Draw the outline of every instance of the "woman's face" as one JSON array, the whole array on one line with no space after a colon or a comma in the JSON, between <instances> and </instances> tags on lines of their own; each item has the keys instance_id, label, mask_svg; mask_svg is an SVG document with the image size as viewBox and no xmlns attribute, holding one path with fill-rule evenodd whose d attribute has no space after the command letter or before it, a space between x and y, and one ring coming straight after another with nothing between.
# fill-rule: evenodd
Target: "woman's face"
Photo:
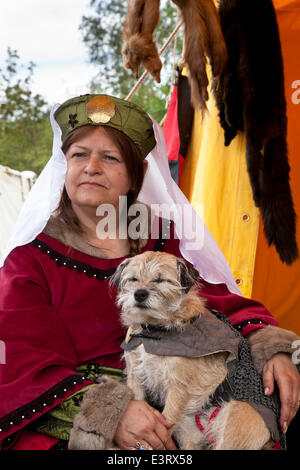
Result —
<instances>
[{"instance_id":1,"label":"woman's face","mask_svg":"<svg viewBox=\"0 0 300 470\"><path fill-rule=\"evenodd\" d=\"M119 197L127 194L130 189L130 180L124 160L118 147L103 127L95 127L89 134L73 143L66 152L67 168L65 183L66 190L73 206L83 208L96 208L102 203L108 203L118 207Z\"/></svg>"}]
</instances>

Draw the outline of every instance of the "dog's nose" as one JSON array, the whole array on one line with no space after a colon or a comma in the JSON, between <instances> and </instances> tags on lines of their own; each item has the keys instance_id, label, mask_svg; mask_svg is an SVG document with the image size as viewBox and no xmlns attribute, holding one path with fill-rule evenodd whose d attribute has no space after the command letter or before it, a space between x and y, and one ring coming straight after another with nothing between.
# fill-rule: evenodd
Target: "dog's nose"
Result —
<instances>
[{"instance_id":1,"label":"dog's nose","mask_svg":"<svg viewBox=\"0 0 300 470\"><path fill-rule=\"evenodd\" d=\"M134 296L135 300L138 302L143 302L148 298L149 294L147 290L143 289L139 289L135 291Z\"/></svg>"}]
</instances>

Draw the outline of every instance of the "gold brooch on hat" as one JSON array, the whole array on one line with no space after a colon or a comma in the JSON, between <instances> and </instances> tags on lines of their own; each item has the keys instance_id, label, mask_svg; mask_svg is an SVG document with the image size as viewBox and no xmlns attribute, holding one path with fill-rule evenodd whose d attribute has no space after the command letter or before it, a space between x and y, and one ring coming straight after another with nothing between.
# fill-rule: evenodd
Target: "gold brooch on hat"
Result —
<instances>
[{"instance_id":1,"label":"gold brooch on hat","mask_svg":"<svg viewBox=\"0 0 300 470\"><path fill-rule=\"evenodd\" d=\"M90 120L96 124L105 123L109 122L111 118L115 115L115 104L109 97L105 96L95 96L87 103L86 108L86 112L87 116Z\"/></svg>"}]
</instances>

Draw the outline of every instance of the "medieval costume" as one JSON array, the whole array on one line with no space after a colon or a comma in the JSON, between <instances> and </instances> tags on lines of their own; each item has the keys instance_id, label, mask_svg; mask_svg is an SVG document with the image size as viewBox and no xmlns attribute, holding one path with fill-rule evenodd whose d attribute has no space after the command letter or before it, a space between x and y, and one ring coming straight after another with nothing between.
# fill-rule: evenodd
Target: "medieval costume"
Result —
<instances>
[{"instance_id":1,"label":"medieval costume","mask_svg":"<svg viewBox=\"0 0 300 470\"><path fill-rule=\"evenodd\" d=\"M51 119L54 131L53 155L23 207L0 271L0 323L1 339L6 345L6 361L0 365L0 438L3 448L24 449L51 449L62 441L63 448L67 445L74 417L80 411L79 404L83 397L89 397L95 393L102 397L96 406L98 422L103 423L100 442L103 448L112 440L122 414L133 395L122 381L122 343L125 333L119 321L119 313L115 303L115 292L108 289L108 279L124 258L102 259L103 253L69 230L59 231L52 220L63 188L66 168L64 155L61 150L61 133L71 132L73 128L91 119L101 119L113 126L123 126L124 133L130 133L145 155L151 150L154 134L156 145L149 155L150 165L139 199L146 203L170 201L186 201L169 174L162 132L155 123L151 133L150 119L135 111L135 106L110 97L96 97L87 95L76 99L58 109L57 119L62 121L59 127L52 113ZM201 279L201 295L207 299L209 308L217 310L228 316L232 324L244 335L266 327L270 348L265 356L262 347L257 355L262 364L278 351L290 352L292 333L287 332L285 339L276 342L277 322L260 303L242 297L222 255L204 225L204 241L198 249L190 249L185 231L180 241L176 235L178 228L173 222L169 224L170 236L165 237L163 219L159 217L159 236L146 242L141 250L164 250L177 256L183 256L197 266ZM140 139L139 131L144 124L150 132L142 131L148 137ZM97 384L98 376L104 373L112 377ZM160 182L160 194L153 193L154 182ZM137 128L132 127L131 117L138 120ZM38 207L37 215L33 220L32 215Z\"/></svg>"},{"instance_id":2,"label":"medieval costume","mask_svg":"<svg viewBox=\"0 0 300 470\"><path fill-rule=\"evenodd\" d=\"M105 259L97 257L97 249L91 250L90 246L81 242L80 250L71 247L70 242L76 246L73 234L57 234L49 222L45 230L32 243L13 249L0 273L1 291L1 338L6 342L6 365L2 365L1 384L1 436L6 437L14 434L17 448L22 448L22 438L28 446L26 439L39 425L39 418L82 389L93 383L86 375L87 369L83 369L83 375L77 372L78 367L90 364L98 364L107 374L107 368L123 369L121 343L126 333L119 320L119 313L115 303L116 292L108 293L108 279L123 259ZM246 335L257 328L277 324L266 309L260 304L229 292L225 284L215 285L202 281L201 295L207 298L209 307L224 312L235 326ZM163 240L162 236L156 240L149 240L142 251L153 250L164 250L177 256L181 256L174 234L170 240ZM50 447L59 441L43 437L43 444ZM62 237L69 239L68 245L61 242ZM66 428L63 434L66 438Z\"/></svg>"}]
</instances>

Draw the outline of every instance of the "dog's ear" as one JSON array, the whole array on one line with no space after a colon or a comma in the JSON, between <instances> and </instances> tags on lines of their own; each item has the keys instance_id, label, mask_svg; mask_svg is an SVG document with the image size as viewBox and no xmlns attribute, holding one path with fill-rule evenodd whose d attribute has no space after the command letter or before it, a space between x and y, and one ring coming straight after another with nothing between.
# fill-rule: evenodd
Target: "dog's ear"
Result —
<instances>
[{"instance_id":1,"label":"dog's ear","mask_svg":"<svg viewBox=\"0 0 300 470\"><path fill-rule=\"evenodd\" d=\"M120 282L122 273L125 268L130 262L130 260L125 260L119 265L115 273L114 274L110 279L110 283L111 285L113 284L117 287L118 291L120 287Z\"/></svg>"},{"instance_id":2,"label":"dog's ear","mask_svg":"<svg viewBox=\"0 0 300 470\"><path fill-rule=\"evenodd\" d=\"M191 264L187 263L182 259L181 258L177 258L177 268L179 273L179 277L181 285L185 288L185 293L188 293L191 287L196 283L199 276L198 272Z\"/></svg>"}]
</instances>

